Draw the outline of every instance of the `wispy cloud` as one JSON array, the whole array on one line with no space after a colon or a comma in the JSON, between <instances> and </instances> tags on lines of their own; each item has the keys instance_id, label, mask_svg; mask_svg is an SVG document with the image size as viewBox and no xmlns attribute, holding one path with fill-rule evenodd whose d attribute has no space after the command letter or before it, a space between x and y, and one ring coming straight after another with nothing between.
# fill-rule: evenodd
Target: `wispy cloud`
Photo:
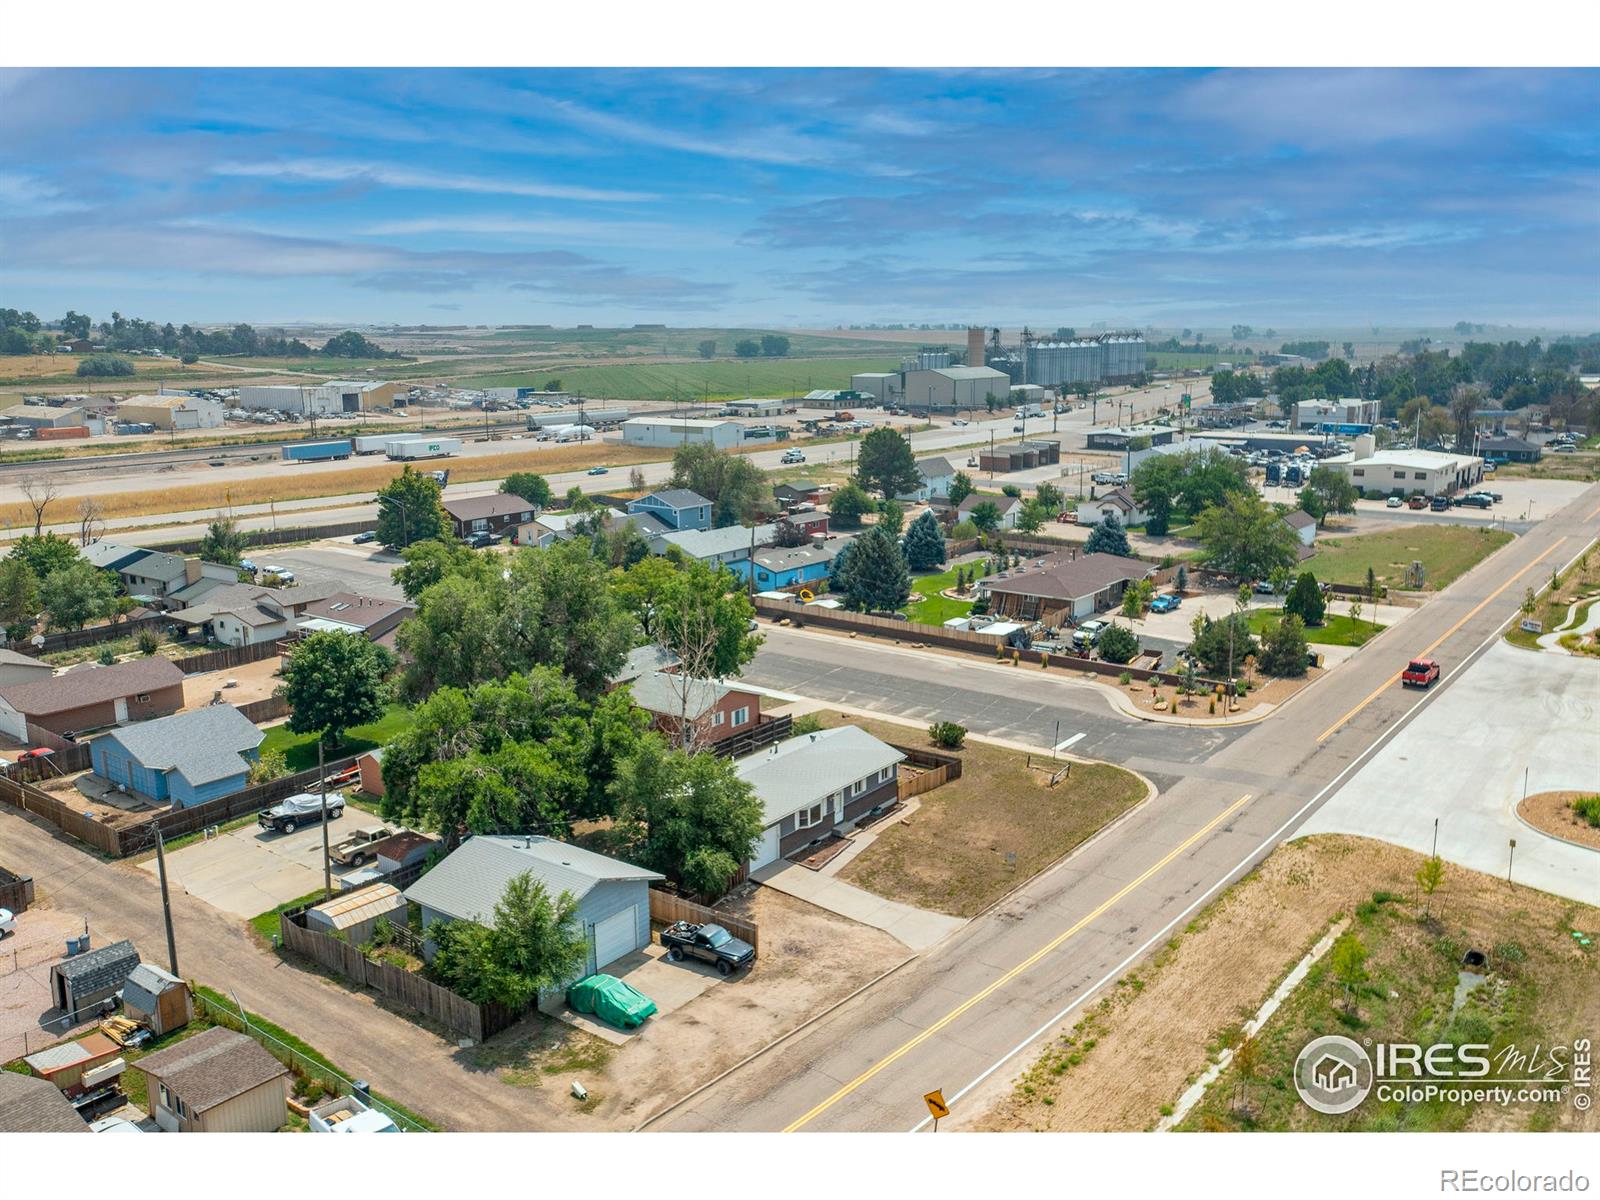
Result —
<instances>
[{"instance_id":1,"label":"wispy cloud","mask_svg":"<svg viewBox=\"0 0 1600 1200\"><path fill-rule=\"evenodd\" d=\"M323 159L301 158L250 162L224 161L212 168L213 175L316 183L363 184L410 190L447 191L597 202L641 202L659 198L656 193L605 189L523 179L448 172L390 164Z\"/></svg>"}]
</instances>

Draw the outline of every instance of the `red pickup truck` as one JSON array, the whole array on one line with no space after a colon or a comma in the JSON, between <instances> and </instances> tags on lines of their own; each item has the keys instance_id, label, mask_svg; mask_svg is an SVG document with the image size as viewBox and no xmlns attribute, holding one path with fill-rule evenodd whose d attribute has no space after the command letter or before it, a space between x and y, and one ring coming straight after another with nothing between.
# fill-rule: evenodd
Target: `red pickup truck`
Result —
<instances>
[{"instance_id":1,"label":"red pickup truck","mask_svg":"<svg viewBox=\"0 0 1600 1200\"><path fill-rule=\"evenodd\" d=\"M1430 659L1416 659L1408 663L1401 676L1403 686L1416 686L1427 688L1440 677L1441 671L1438 663Z\"/></svg>"}]
</instances>

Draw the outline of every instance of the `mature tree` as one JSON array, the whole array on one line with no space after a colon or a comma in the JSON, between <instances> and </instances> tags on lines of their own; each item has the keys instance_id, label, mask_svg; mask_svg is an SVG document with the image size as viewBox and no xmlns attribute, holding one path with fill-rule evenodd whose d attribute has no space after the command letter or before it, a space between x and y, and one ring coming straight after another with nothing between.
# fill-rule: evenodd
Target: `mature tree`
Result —
<instances>
[{"instance_id":1,"label":"mature tree","mask_svg":"<svg viewBox=\"0 0 1600 1200\"><path fill-rule=\"evenodd\" d=\"M464 544L453 539L447 542L431 540L413 542L401 552L402 564L391 572L392 581L400 588L408 600L415 602L426 589L449 575L458 575L473 580L486 580L495 573L496 560L476 552Z\"/></svg>"},{"instance_id":2,"label":"mature tree","mask_svg":"<svg viewBox=\"0 0 1600 1200\"><path fill-rule=\"evenodd\" d=\"M50 474L25 476L18 485L33 516L33 537L41 536L45 515L52 504L60 497L60 485L59 480Z\"/></svg>"},{"instance_id":3,"label":"mature tree","mask_svg":"<svg viewBox=\"0 0 1600 1200\"><path fill-rule=\"evenodd\" d=\"M450 921L437 924L429 931L437 948L428 972L467 1000L476 1003L496 1003L519 1011L537 1002L540 992L561 986L581 974L587 961L588 936L578 915L577 902L568 891L553 897L528 872L511 878L495 908L490 926L471 921Z\"/></svg>"},{"instance_id":4,"label":"mature tree","mask_svg":"<svg viewBox=\"0 0 1600 1200\"><path fill-rule=\"evenodd\" d=\"M296 645L283 661L281 695L293 707L288 728L297 733L317 733L328 745L338 745L346 729L376 721L384 714L388 698L386 679L394 664L394 656L361 633L326 630L314 632Z\"/></svg>"},{"instance_id":5,"label":"mature tree","mask_svg":"<svg viewBox=\"0 0 1600 1200\"><path fill-rule=\"evenodd\" d=\"M878 502L875 526L882 529L892 537L898 538L904 530L905 518L905 506L896 501L886 500Z\"/></svg>"},{"instance_id":6,"label":"mature tree","mask_svg":"<svg viewBox=\"0 0 1600 1200\"><path fill-rule=\"evenodd\" d=\"M1099 655L1105 661L1124 665L1139 653L1139 644L1135 635L1124 626L1112 624L1103 631L1096 646Z\"/></svg>"},{"instance_id":7,"label":"mature tree","mask_svg":"<svg viewBox=\"0 0 1600 1200\"><path fill-rule=\"evenodd\" d=\"M401 624L395 639L405 665L402 687L406 695L417 700L442 687L466 687L502 673L509 649L498 639L497 624L503 600L503 583L496 579L477 581L461 575L447 575L415 596L416 613Z\"/></svg>"},{"instance_id":8,"label":"mature tree","mask_svg":"<svg viewBox=\"0 0 1600 1200\"><path fill-rule=\"evenodd\" d=\"M1132 558L1133 552L1126 533L1114 512L1108 512L1104 517L1092 530L1085 544L1085 553L1101 553Z\"/></svg>"},{"instance_id":9,"label":"mature tree","mask_svg":"<svg viewBox=\"0 0 1600 1200\"><path fill-rule=\"evenodd\" d=\"M668 751L659 738L646 737L618 768L612 792L623 823L636 845L629 857L697 893L720 896L752 853L764 827L763 805L749 784L741 778L731 760L719 756Z\"/></svg>"},{"instance_id":10,"label":"mature tree","mask_svg":"<svg viewBox=\"0 0 1600 1200\"><path fill-rule=\"evenodd\" d=\"M1056 510L1035 497L1025 502L1017 515L1015 527L1018 531L1028 533L1037 533L1054 514Z\"/></svg>"},{"instance_id":11,"label":"mature tree","mask_svg":"<svg viewBox=\"0 0 1600 1200\"><path fill-rule=\"evenodd\" d=\"M1298 560L1299 541L1273 506L1262 500L1253 492L1230 494L1223 503L1206 509L1197 518L1197 533L1204 549L1204 561L1212 568L1246 580L1267 578L1276 567L1294 565Z\"/></svg>"},{"instance_id":12,"label":"mature tree","mask_svg":"<svg viewBox=\"0 0 1600 1200\"><path fill-rule=\"evenodd\" d=\"M638 561L613 577L613 591L619 601L634 617L646 638L654 639L656 630L655 615L669 585L676 581L681 565L663 556L649 556Z\"/></svg>"},{"instance_id":13,"label":"mature tree","mask_svg":"<svg viewBox=\"0 0 1600 1200\"><path fill-rule=\"evenodd\" d=\"M610 589L606 567L595 561L584 544L568 541L543 550L524 549L511 557L495 638L513 669L537 663L558 666L572 679L581 697L592 697L605 690L610 676L620 667L632 642L633 620Z\"/></svg>"},{"instance_id":14,"label":"mature tree","mask_svg":"<svg viewBox=\"0 0 1600 1200\"><path fill-rule=\"evenodd\" d=\"M1234 612L1220 619L1213 619L1203 614L1198 616L1194 624L1195 634L1190 648L1195 657L1209 674L1219 677L1231 677L1232 670L1250 656L1259 656L1260 647L1256 638L1251 634L1246 617Z\"/></svg>"},{"instance_id":15,"label":"mature tree","mask_svg":"<svg viewBox=\"0 0 1600 1200\"><path fill-rule=\"evenodd\" d=\"M922 477L910 444L906 437L894 428L884 425L873 429L862 439L857 456L856 479L864 490L878 492L885 501L916 492L922 485Z\"/></svg>"},{"instance_id":16,"label":"mature tree","mask_svg":"<svg viewBox=\"0 0 1600 1200\"><path fill-rule=\"evenodd\" d=\"M976 486L970 475L964 471L957 471L952 478L949 488L948 498L952 506L958 506L968 497L976 491Z\"/></svg>"},{"instance_id":17,"label":"mature tree","mask_svg":"<svg viewBox=\"0 0 1600 1200\"><path fill-rule=\"evenodd\" d=\"M1326 607L1320 588L1313 574L1308 571L1299 575L1283 604L1283 613L1298 617L1305 627L1323 625Z\"/></svg>"},{"instance_id":18,"label":"mature tree","mask_svg":"<svg viewBox=\"0 0 1600 1200\"><path fill-rule=\"evenodd\" d=\"M1322 497L1314 491L1308 483L1297 495L1296 502L1300 510L1305 512L1309 516L1321 527L1326 517L1326 511L1324 507Z\"/></svg>"},{"instance_id":19,"label":"mature tree","mask_svg":"<svg viewBox=\"0 0 1600 1200\"><path fill-rule=\"evenodd\" d=\"M90 622L110 616L117 589L110 574L80 560L46 576L39 584L39 600L51 628L61 630L80 629Z\"/></svg>"},{"instance_id":20,"label":"mature tree","mask_svg":"<svg viewBox=\"0 0 1600 1200\"><path fill-rule=\"evenodd\" d=\"M710 500L713 506L713 524L718 528L756 520L770 506L771 492L766 476L747 456L723 451L704 443L688 443L678 447L673 456L673 469L669 481L670 486L694 491Z\"/></svg>"},{"instance_id":21,"label":"mature tree","mask_svg":"<svg viewBox=\"0 0 1600 1200\"><path fill-rule=\"evenodd\" d=\"M1322 525L1329 515L1354 512L1359 492L1351 480L1339 468L1327 465L1318 465L1313 467L1301 496L1302 508L1308 492L1315 498L1319 510L1305 509Z\"/></svg>"},{"instance_id":22,"label":"mature tree","mask_svg":"<svg viewBox=\"0 0 1600 1200\"><path fill-rule=\"evenodd\" d=\"M697 345L697 351L702 359L710 359L715 356L717 343L715 339L706 339L700 341Z\"/></svg>"},{"instance_id":23,"label":"mature tree","mask_svg":"<svg viewBox=\"0 0 1600 1200\"><path fill-rule=\"evenodd\" d=\"M736 341L734 349L735 355L740 358L753 358L759 356L761 352L761 344L754 339L746 338Z\"/></svg>"},{"instance_id":24,"label":"mature tree","mask_svg":"<svg viewBox=\"0 0 1600 1200\"><path fill-rule=\"evenodd\" d=\"M910 526L902 539L901 548L910 569L921 571L943 565L946 561L946 546L942 528L931 510L925 510Z\"/></svg>"},{"instance_id":25,"label":"mature tree","mask_svg":"<svg viewBox=\"0 0 1600 1200\"><path fill-rule=\"evenodd\" d=\"M1304 625L1298 617L1290 614L1273 624L1265 633L1257 660L1259 666L1267 674L1280 677L1301 677L1307 672L1307 644Z\"/></svg>"},{"instance_id":26,"label":"mature tree","mask_svg":"<svg viewBox=\"0 0 1600 1200\"><path fill-rule=\"evenodd\" d=\"M906 559L899 546L887 532L875 527L856 539L849 552L848 567L842 590L846 604L851 609L877 611L895 611L907 602L911 590L910 577ZM835 586L840 586L835 576Z\"/></svg>"},{"instance_id":27,"label":"mature tree","mask_svg":"<svg viewBox=\"0 0 1600 1200\"><path fill-rule=\"evenodd\" d=\"M657 643L679 659L681 676L702 679L734 677L752 659L763 638L749 630L755 612L737 578L724 567L712 567L703 562L692 561L675 570L658 593L652 635Z\"/></svg>"},{"instance_id":28,"label":"mature tree","mask_svg":"<svg viewBox=\"0 0 1600 1200\"><path fill-rule=\"evenodd\" d=\"M1130 487L1133 495L1146 515L1146 531L1153 536L1163 536L1168 532L1173 511L1183 493L1185 466L1182 456L1174 454L1152 454L1138 464L1130 477Z\"/></svg>"},{"instance_id":29,"label":"mature tree","mask_svg":"<svg viewBox=\"0 0 1600 1200\"><path fill-rule=\"evenodd\" d=\"M14 642L23 641L32 633L41 605L38 579L25 561L13 555L0 560L0 627L4 627L8 640Z\"/></svg>"},{"instance_id":30,"label":"mature tree","mask_svg":"<svg viewBox=\"0 0 1600 1200\"><path fill-rule=\"evenodd\" d=\"M128 359L108 354L93 354L78 363L75 373L80 377L113 377L132 376L135 372L134 366Z\"/></svg>"},{"instance_id":31,"label":"mature tree","mask_svg":"<svg viewBox=\"0 0 1600 1200\"><path fill-rule=\"evenodd\" d=\"M852 480L835 490L829 498L828 504L830 516L840 524L846 527L858 526L863 516L876 508L875 503L862 487Z\"/></svg>"},{"instance_id":32,"label":"mature tree","mask_svg":"<svg viewBox=\"0 0 1600 1200\"><path fill-rule=\"evenodd\" d=\"M515 495L540 509L548 509L553 501L552 489L544 476L537 473L524 471L511 473L501 483L500 491L505 494Z\"/></svg>"},{"instance_id":33,"label":"mature tree","mask_svg":"<svg viewBox=\"0 0 1600 1200\"><path fill-rule=\"evenodd\" d=\"M392 550L400 550L416 542L427 540L448 540L452 538L452 524L441 503L441 486L431 475L420 473L407 464L401 473L378 491L377 537L382 544Z\"/></svg>"},{"instance_id":34,"label":"mature tree","mask_svg":"<svg viewBox=\"0 0 1600 1200\"><path fill-rule=\"evenodd\" d=\"M1035 498L1053 515L1059 513L1065 505L1065 497L1060 487L1050 481L1045 481L1038 484L1035 489Z\"/></svg>"},{"instance_id":35,"label":"mature tree","mask_svg":"<svg viewBox=\"0 0 1600 1200\"><path fill-rule=\"evenodd\" d=\"M790 348L790 339L782 335L766 334L761 337L761 354L765 357L782 357L788 355Z\"/></svg>"},{"instance_id":36,"label":"mature tree","mask_svg":"<svg viewBox=\"0 0 1600 1200\"><path fill-rule=\"evenodd\" d=\"M200 558L204 561L227 566L238 566L244 557L248 542L243 532L238 530L233 518L219 514L208 526L199 548Z\"/></svg>"},{"instance_id":37,"label":"mature tree","mask_svg":"<svg viewBox=\"0 0 1600 1200\"><path fill-rule=\"evenodd\" d=\"M969 511L967 517L976 528L986 535L999 529L1002 519L998 505L994 501L984 500L973 506Z\"/></svg>"}]
</instances>

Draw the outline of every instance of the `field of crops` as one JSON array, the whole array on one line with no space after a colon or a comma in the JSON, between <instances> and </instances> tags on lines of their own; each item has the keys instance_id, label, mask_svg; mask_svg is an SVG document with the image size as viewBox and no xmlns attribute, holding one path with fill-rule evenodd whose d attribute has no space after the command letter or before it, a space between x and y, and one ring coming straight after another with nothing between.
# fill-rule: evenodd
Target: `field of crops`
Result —
<instances>
[{"instance_id":1,"label":"field of crops","mask_svg":"<svg viewBox=\"0 0 1600 1200\"><path fill-rule=\"evenodd\" d=\"M594 398L620 401L760 397L792 397L819 388L848 389L852 373L898 370L899 358L801 358L669 363L500 371L456 380L461 386L480 387L541 384L548 378L559 377L563 390Z\"/></svg>"}]
</instances>

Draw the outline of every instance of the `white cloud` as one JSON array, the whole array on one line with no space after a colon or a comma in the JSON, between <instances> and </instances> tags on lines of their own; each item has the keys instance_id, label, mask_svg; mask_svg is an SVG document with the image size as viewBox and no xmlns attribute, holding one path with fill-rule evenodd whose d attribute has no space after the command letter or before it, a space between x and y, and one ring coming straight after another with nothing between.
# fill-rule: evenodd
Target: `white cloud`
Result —
<instances>
[{"instance_id":1,"label":"white cloud","mask_svg":"<svg viewBox=\"0 0 1600 1200\"><path fill-rule=\"evenodd\" d=\"M213 173L221 176L295 180L332 183L371 183L394 188L451 191L597 202L635 202L659 199L655 193L608 190L466 174L451 173L379 163L367 163L303 158L256 162L223 161L212 168Z\"/></svg>"}]
</instances>

